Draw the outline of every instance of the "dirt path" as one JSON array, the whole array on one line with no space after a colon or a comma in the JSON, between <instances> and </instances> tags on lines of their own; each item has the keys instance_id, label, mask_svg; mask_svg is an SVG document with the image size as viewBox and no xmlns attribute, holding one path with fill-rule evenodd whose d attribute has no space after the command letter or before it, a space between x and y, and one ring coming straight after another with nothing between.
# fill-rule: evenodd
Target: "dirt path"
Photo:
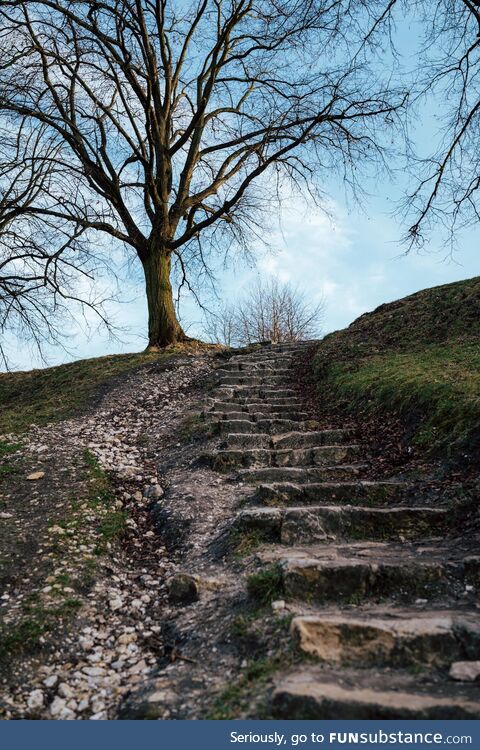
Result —
<instances>
[{"instance_id":1,"label":"dirt path","mask_svg":"<svg viewBox=\"0 0 480 750\"><path fill-rule=\"evenodd\" d=\"M451 522L462 499L460 487L396 478L370 480L364 448L356 443L353 430L323 430L312 421L291 381L291 358L304 347L274 346L223 359L209 355L176 359L168 372L145 367L111 392L90 417L30 433L28 442L11 459L23 476L3 499L2 520L11 531L2 536L9 573L5 576L4 615L11 634L31 605L32 592L47 612L54 598L61 613L40 634L31 654L13 647L4 665L4 717L105 718L339 718L479 718L480 689L467 678L480 654L480 627L478 619L479 557L455 536ZM42 480L24 478L32 470L46 471ZM102 500L107 480L113 494ZM72 504L72 493L87 500Z\"/></svg>"},{"instance_id":2,"label":"dirt path","mask_svg":"<svg viewBox=\"0 0 480 750\"><path fill-rule=\"evenodd\" d=\"M0 487L0 544L2 564L1 628L0 637L1 677L0 705L3 718L114 718L122 696L143 680L156 665L159 651L162 609L166 601L166 582L175 568L162 541L155 532L148 507L164 493L158 469L159 457L170 445L186 410L203 393L204 377L213 366L210 356L174 357L167 366L149 365L130 375L114 388L88 416L30 431L18 444L8 435L2 444L10 446L6 474ZM40 472L40 479L27 479Z\"/></svg>"}]
</instances>

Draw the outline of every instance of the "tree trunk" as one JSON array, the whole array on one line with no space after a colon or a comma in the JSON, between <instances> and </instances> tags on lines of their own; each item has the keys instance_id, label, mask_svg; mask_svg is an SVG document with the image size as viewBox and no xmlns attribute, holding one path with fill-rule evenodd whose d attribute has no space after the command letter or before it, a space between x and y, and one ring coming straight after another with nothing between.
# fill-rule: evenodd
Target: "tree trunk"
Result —
<instances>
[{"instance_id":1,"label":"tree trunk","mask_svg":"<svg viewBox=\"0 0 480 750\"><path fill-rule=\"evenodd\" d=\"M160 252L156 249L152 249L143 264L145 276L148 308L148 333L149 341L148 348L158 349L187 339L176 317L172 288L170 280L171 264L171 256L164 252Z\"/></svg>"}]
</instances>

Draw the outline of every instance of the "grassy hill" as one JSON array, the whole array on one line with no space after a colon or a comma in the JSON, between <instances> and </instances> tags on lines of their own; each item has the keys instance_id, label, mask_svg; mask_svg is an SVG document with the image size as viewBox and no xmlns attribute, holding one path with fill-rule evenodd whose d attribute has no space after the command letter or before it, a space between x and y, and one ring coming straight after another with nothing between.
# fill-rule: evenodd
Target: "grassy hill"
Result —
<instances>
[{"instance_id":1,"label":"grassy hill","mask_svg":"<svg viewBox=\"0 0 480 750\"><path fill-rule=\"evenodd\" d=\"M72 417L85 409L91 399L115 378L140 366L158 361L172 355L168 353L145 353L139 353L107 356L82 360L50 368L18 372L0 373L0 433L22 432L32 423L40 425Z\"/></svg>"},{"instance_id":2,"label":"grassy hill","mask_svg":"<svg viewBox=\"0 0 480 750\"><path fill-rule=\"evenodd\" d=\"M32 424L42 425L80 415L88 406L120 377L140 367L154 364L157 367L172 366L171 359L179 355L200 353L204 350L220 350L224 347L192 340L160 351L146 351L138 353L112 355L80 360L66 364L48 368L17 372L0 373L0 433L19 433L25 431Z\"/></svg>"},{"instance_id":3,"label":"grassy hill","mask_svg":"<svg viewBox=\"0 0 480 750\"><path fill-rule=\"evenodd\" d=\"M348 412L382 415L390 414L400 418L409 428L414 443L450 453L478 450L480 445L480 276L468 280L424 290L389 304L382 305L372 312L361 316L346 329L327 335L320 345L314 359L314 371L323 399L329 397L337 407Z\"/></svg>"}]
</instances>

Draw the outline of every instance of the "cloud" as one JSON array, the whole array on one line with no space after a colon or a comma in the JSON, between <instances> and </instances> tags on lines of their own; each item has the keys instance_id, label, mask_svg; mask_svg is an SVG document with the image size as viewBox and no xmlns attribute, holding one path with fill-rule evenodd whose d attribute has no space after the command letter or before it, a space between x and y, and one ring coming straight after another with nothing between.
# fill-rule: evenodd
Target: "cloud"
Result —
<instances>
[{"instance_id":1,"label":"cloud","mask_svg":"<svg viewBox=\"0 0 480 750\"><path fill-rule=\"evenodd\" d=\"M402 255L403 251L396 242L401 233L395 220L385 215L383 206L373 205L370 218L358 212L348 212L340 200L327 204L328 214L297 199L285 200L277 225L266 231L272 251L267 253L260 244L253 248L258 259L256 269L235 266L234 270L218 270L219 293L225 301L231 301L243 294L258 275L276 276L282 281L297 285L308 294L314 303L326 299L324 331L328 332L346 326L357 317L381 304L410 294L420 289L473 276L478 273L477 239L474 232L464 233L460 250L454 262L445 262L445 253L439 240L431 244L430 253ZM110 353L142 350L146 343L147 314L142 280L137 270L123 269L120 285L121 299L110 303L109 310L114 322L121 331L120 340L111 340L104 331L82 325L81 320L69 333L69 353L57 348L47 350L49 362L55 364L80 358L98 356ZM189 295L182 304L182 322L190 335L202 336L201 313ZM39 364L33 353L10 337L8 344L17 367L26 369Z\"/></svg>"}]
</instances>

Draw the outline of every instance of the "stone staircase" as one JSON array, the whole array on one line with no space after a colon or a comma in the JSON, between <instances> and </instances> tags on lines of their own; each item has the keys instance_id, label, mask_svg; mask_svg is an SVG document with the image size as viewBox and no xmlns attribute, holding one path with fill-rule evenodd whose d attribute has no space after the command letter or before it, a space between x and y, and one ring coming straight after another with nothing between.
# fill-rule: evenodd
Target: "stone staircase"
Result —
<instances>
[{"instance_id":1,"label":"stone staircase","mask_svg":"<svg viewBox=\"0 0 480 750\"><path fill-rule=\"evenodd\" d=\"M233 357L217 371L218 385L206 408L206 417L219 424L221 447L210 456L214 468L251 487L250 500L234 520L238 533L256 532L265 543L256 554L260 571L276 570L281 582L281 591L293 616L290 633L296 646L306 660L278 680L270 702L273 716L290 719L387 719L480 718L480 690L477 684L453 681L448 675L452 662L480 660L480 620L474 598L480 582L480 559L449 539L450 508L439 492L418 483L395 481L370 481L361 450L350 430L321 430L304 409L298 393L289 383L291 358L308 346L308 342L291 345L270 345L248 354Z\"/></svg>"}]
</instances>

